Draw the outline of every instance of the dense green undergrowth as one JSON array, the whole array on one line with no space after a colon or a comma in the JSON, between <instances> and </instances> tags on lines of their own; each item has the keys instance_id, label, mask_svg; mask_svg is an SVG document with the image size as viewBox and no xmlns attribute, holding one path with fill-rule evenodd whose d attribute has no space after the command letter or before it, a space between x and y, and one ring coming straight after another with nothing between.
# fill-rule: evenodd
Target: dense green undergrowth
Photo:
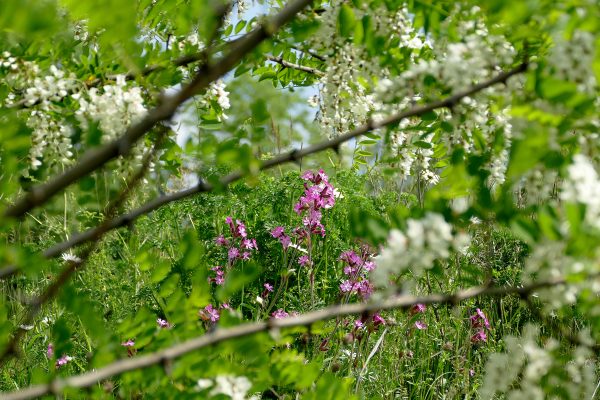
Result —
<instances>
[{"instance_id":1,"label":"dense green undergrowth","mask_svg":"<svg viewBox=\"0 0 600 400\"><path fill-rule=\"evenodd\" d=\"M385 239L386 228L395 226L402 216L420 212L414 201L391 190L371 190L366 176L342 171L329 180L338 192L334 207L322 210L325 236L315 235L311 243L311 266L298 263L303 251L289 247L287 252L271 232L279 226L289 233L302 222L292 208L305 189L299 173L289 172L280 177L264 176L252 186L240 183L221 193L204 195L159 209L130 228L111 233L57 302L47 305L23 341L23 359L11 362L2 369L2 391L33 383L50 370L61 376L87 370L118 358L143 355L179 341L245 321L256 321L275 316L275 312L300 313L361 298L339 290L344 278L344 265L339 256L348 250L378 252L377 248ZM526 323L537 319L517 296L470 300L457 305L436 305L417 309L381 312L382 323L373 323L361 317L340 319L281 332L265 333L203 349L168 364L128 374L92 389L122 397L180 397L197 395L200 388L192 383L224 373L248 377L263 398L293 398L295 391L322 398L338 398L343 391L367 398L401 398L422 399L475 397L488 353L503 350L503 337L520 332ZM437 264L406 291L419 295L454 291L477 284L518 285L528 247L504 228L475 222L467 228L473 239L467 251ZM250 259L237 261L225 269L225 284L215 284L213 267L227 264L227 251L214 240L220 236L233 240L226 217L244 222L248 238L255 238L258 250L253 249ZM35 281L17 277L3 284L14 300L8 306L18 325L19 299L39 292L64 261L58 260ZM52 243L43 241L52 229L31 233L32 246L46 247ZM477 336L477 309L489 322L482 338ZM56 357L67 354L73 358L63 366L56 366ZM220 315L218 321L212 321L210 305ZM46 353L51 342L55 353L49 357ZM79 301L60 301L75 296ZM217 309L227 303L231 310ZM152 388L137 386L141 382Z\"/></svg>"}]
</instances>

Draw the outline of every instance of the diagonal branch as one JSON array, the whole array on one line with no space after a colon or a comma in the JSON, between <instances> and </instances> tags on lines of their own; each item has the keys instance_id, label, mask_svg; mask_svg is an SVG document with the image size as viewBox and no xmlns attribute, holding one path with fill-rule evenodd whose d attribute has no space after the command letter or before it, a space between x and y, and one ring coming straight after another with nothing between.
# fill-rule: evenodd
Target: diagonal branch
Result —
<instances>
[{"instance_id":1,"label":"diagonal branch","mask_svg":"<svg viewBox=\"0 0 600 400\"><path fill-rule=\"evenodd\" d=\"M187 100L205 89L213 82L232 69L247 54L254 49L264 40L270 37L280 28L292 19L298 13L312 2L312 0L294 0L285 6L280 13L262 23L258 28L250 32L232 45L231 50L214 64L208 64L203 66L193 80L172 96L162 98L158 105L147 113L146 117L136 124L129 127L122 137L116 140L86 152L80 159L78 163L63 173L44 184L33 187L30 192L20 198L12 205L6 208L4 217L20 217L30 210L43 204L54 195L79 179L102 166L109 161L119 156L124 156L128 154L135 143L160 122L170 120L180 105Z\"/></svg>"},{"instance_id":2,"label":"diagonal branch","mask_svg":"<svg viewBox=\"0 0 600 400\"><path fill-rule=\"evenodd\" d=\"M463 98L474 94L493 85L504 82L511 77L526 70L527 64L523 63L511 70L502 73L491 79L439 101L427 105L415 107L403 112L398 113L376 122L372 121L352 131L333 139L324 141L302 149L295 149L263 162L259 169L267 170L288 162L296 162L309 155L329 149L336 149L343 143L378 128L393 124L410 117L419 116L436 109L454 106ZM215 187L208 183L202 181L197 185L188 189L159 197L126 214L109 221L110 230L129 225L140 217L169 203L189 197L195 194L214 191ZM69 240L56 244L44 252L44 256L50 258L54 257L73 247L92 240L98 228L93 228L86 231L72 236ZM219 183L220 187L225 187L241 179L248 174L244 172L238 171L222 177ZM4 275L1 269L0 277Z\"/></svg>"},{"instance_id":3,"label":"diagonal branch","mask_svg":"<svg viewBox=\"0 0 600 400\"><path fill-rule=\"evenodd\" d=\"M366 314L382 310L401 309L407 309L418 303L427 304L457 304L465 300L478 297L501 297L511 295L518 295L522 298L526 298L540 289L567 284L567 280L562 276L520 287L508 286L495 287L483 286L473 287L450 294L434 294L422 297L403 295L396 296L380 302L337 305L292 317L243 324L229 328L215 330L211 332L159 351L141 356L120 360L96 370L65 378L57 378L46 384L35 385L21 390L3 394L2 398L6 400L17 400L28 399L49 394L59 395L67 388L84 388L92 386L106 379L126 372L145 368L167 362L194 351L203 348L229 340L267 331L298 326L309 326L316 322L344 316ZM597 278L598 274L589 276Z\"/></svg>"},{"instance_id":4,"label":"diagonal branch","mask_svg":"<svg viewBox=\"0 0 600 400\"><path fill-rule=\"evenodd\" d=\"M324 72L316 68L309 67L293 63L286 60L281 57L270 55L264 55L267 60L275 62L283 66L283 67L297 70L309 73L315 75L320 76L320 77L325 75Z\"/></svg>"}]
</instances>

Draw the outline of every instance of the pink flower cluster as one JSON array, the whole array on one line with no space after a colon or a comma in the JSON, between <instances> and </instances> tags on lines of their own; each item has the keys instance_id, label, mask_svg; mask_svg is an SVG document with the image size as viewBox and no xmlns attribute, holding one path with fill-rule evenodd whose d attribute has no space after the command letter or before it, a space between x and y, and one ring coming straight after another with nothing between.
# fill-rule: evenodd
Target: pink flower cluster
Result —
<instances>
[{"instance_id":1,"label":"pink flower cluster","mask_svg":"<svg viewBox=\"0 0 600 400\"><path fill-rule=\"evenodd\" d=\"M421 303L418 303L411 307L409 314L412 316L424 313L426 310L426 305ZM418 320L414 322L414 327L419 330L424 330L428 328L428 324L421 320Z\"/></svg>"},{"instance_id":2,"label":"pink flower cluster","mask_svg":"<svg viewBox=\"0 0 600 400\"><path fill-rule=\"evenodd\" d=\"M62 355L61 357L56 360L55 365L56 368L60 368L60 367L65 365L74 358L68 355ZM47 347L46 356L50 359L54 357L54 345L50 342Z\"/></svg>"},{"instance_id":3,"label":"pink flower cluster","mask_svg":"<svg viewBox=\"0 0 600 400\"><path fill-rule=\"evenodd\" d=\"M229 227L231 237L227 238L221 235L214 240L218 246L227 247L227 270L231 268L238 260L250 260L253 251L258 251L257 241L253 238L248 238L247 230L245 224L239 220L234 221L232 217L228 216L225 221ZM225 272L222 266L216 266L210 269L214 272L215 276L208 278L209 283L214 283L221 286L225 280Z\"/></svg>"},{"instance_id":4,"label":"pink flower cluster","mask_svg":"<svg viewBox=\"0 0 600 400\"><path fill-rule=\"evenodd\" d=\"M368 299L372 293L374 288L368 277L369 272L375 270L375 263L369 260L370 256L366 250L362 250L362 256L360 256L353 251L349 250L342 253L339 258L344 264L343 272L346 278L342 282L340 285L340 291L345 294L347 293L352 294L356 293L363 299Z\"/></svg>"},{"instance_id":5,"label":"pink flower cluster","mask_svg":"<svg viewBox=\"0 0 600 400\"><path fill-rule=\"evenodd\" d=\"M321 222L322 216L321 209L327 209L333 207L335 203L335 190L328 180L328 177L321 168L316 174L309 170L304 172L301 177L304 181L305 192L294 206L294 211L299 215L304 214L302 220L304 226L310 233L325 236L325 229Z\"/></svg>"},{"instance_id":6,"label":"pink flower cluster","mask_svg":"<svg viewBox=\"0 0 600 400\"><path fill-rule=\"evenodd\" d=\"M166 320L164 319L158 318L157 321L157 325L162 329L170 329L174 326Z\"/></svg>"},{"instance_id":7,"label":"pink flower cluster","mask_svg":"<svg viewBox=\"0 0 600 400\"><path fill-rule=\"evenodd\" d=\"M472 328L476 330L475 334L471 336L471 343L486 342L487 340L487 336L485 330L491 330L491 326L486 316L481 309L477 308L475 314L471 315L469 318Z\"/></svg>"}]
</instances>

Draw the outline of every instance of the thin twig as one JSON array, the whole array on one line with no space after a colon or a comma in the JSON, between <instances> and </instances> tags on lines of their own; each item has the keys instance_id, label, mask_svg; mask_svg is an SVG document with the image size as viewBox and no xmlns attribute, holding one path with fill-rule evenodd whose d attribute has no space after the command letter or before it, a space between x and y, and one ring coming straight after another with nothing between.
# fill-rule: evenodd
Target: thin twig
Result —
<instances>
[{"instance_id":1,"label":"thin twig","mask_svg":"<svg viewBox=\"0 0 600 400\"><path fill-rule=\"evenodd\" d=\"M309 73L315 75L320 76L324 76L324 72L316 68L309 67L293 63L286 60L282 57L270 55L264 55L267 60L275 62L283 66L283 67L297 70Z\"/></svg>"}]
</instances>

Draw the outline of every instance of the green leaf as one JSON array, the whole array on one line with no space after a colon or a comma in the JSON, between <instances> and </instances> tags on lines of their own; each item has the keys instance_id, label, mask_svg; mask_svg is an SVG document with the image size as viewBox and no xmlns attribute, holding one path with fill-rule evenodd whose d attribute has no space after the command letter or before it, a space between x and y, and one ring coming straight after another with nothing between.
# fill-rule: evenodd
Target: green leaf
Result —
<instances>
[{"instance_id":1,"label":"green leaf","mask_svg":"<svg viewBox=\"0 0 600 400\"><path fill-rule=\"evenodd\" d=\"M354 30L354 27L356 23L355 16L354 12L351 7L343 3L339 11L338 20L338 30L342 36L347 38L351 36Z\"/></svg>"}]
</instances>

